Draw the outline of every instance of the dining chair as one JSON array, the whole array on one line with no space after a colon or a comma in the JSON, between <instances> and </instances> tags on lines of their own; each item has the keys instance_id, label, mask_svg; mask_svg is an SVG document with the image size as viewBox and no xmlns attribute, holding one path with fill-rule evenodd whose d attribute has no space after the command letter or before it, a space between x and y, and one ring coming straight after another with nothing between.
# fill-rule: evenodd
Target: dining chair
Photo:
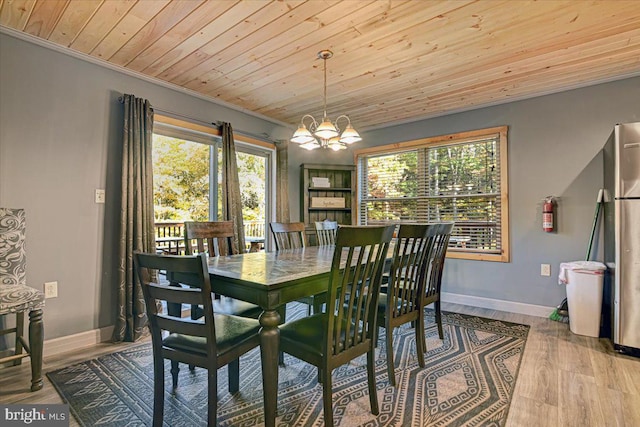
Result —
<instances>
[{"instance_id":1,"label":"dining chair","mask_svg":"<svg viewBox=\"0 0 640 427\"><path fill-rule=\"evenodd\" d=\"M285 223L279 222L270 222L270 228L274 238L276 250L281 250L301 248L306 247L305 226L302 222Z\"/></svg>"},{"instance_id":2,"label":"dining chair","mask_svg":"<svg viewBox=\"0 0 640 427\"><path fill-rule=\"evenodd\" d=\"M317 367L320 381L323 385L324 422L326 426L333 426L332 395L332 370L363 354L367 355L368 388L371 411L376 416L379 412L376 390L374 337L377 333L376 319L382 271L394 227L390 226L359 227L355 226L344 226L338 230L335 249L327 287L327 309L323 312L286 323L280 329L281 350Z\"/></svg>"},{"instance_id":3,"label":"dining chair","mask_svg":"<svg viewBox=\"0 0 640 427\"><path fill-rule=\"evenodd\" d=\"M208 251L209 256L223 256L240 253L234 241L234 236L233 221L211 221L203 222L185 221L184 226L185 252L188 255Z\"/></svg>"},{"instance_id":4,"label":"dining chair","mask_svg":"<svg viewBox=\"0 0 640 427\"><path fill-rule=\"evenodd\" d=\"M435 316L440 340L444 338L442 322L440 294L441 294L442 277L446 256L447 249L453 228L455 223L450 222L446 223L434 223L435 227L429 229L429 234L434 240L433 247L425 283L425 290L422 305L422 311L427 305L434 304ZM420 316L418 326L423 337L425 332L424 316ZM423 352L427 351L426 344L426 340L423 339Z\"/></svg>"},{"instance_id":5,"label":"dining chair","mask_svg":"<svg viewBox=\"0 0 640 427\"><path fill-rule=\"evenodd\" d=\"M208 425L215 426L217 418L217 369L227 365L229 370L228 381L229 392L234 393L239 390L239 357L256 347L260 344L259 333L260 323L254 319L215 313L213 309L211 293L211 285L207 267L207 259L204 253L192 256L185 256L146 254L136 252L133 257L138 279L142 289L147 311L148 323L151 334L153 351L154 381L153 427L163 426L164 400L164 359L171 360L172 387L175 394L178 384L179 362L208 369ZM158 311L158 304L163 301L167 304L201 304L204 308L204 321L196 321L178 316L165 315ZM177 287L151 282L151 270L163 270L171 273L174 279L188 287Z\"/></svg>"},{"instance_id":6,"label":"dining chair","mask_svg":"<svg viewBox=\"0 0 640 427\"><path fill-rule=\"evenodd\" d=\"M190 255L207 252L211 256L221 256L234 255L239 253L238 247L234 242L234 236L233 221L215 221L203 222L185 221L184 229L185 254ZM259 306L235 299L229 298L221 299L216 296L214 303L215 308L217 312L236 315L246 317L257 318L263 312ZM191 316L194 320L202 317L203 313L202 307L191 306Z\"/></svg>"},{"instance_id":7,"label":"dining chair","mask_svg":"<svg viewBox=\"0 0 640 427\"><path fill-rule=\"evenodd\" d=\"M438 225L418 224L401 224L397 233L393 249L393 255L388 275L388 280L386 292L381 294L378 305L378 326L384 328L386 333L386 347L388 379L392 386L396 386L394 369L393 346L393 329L410 322L414 324L416 347L419 366L424 367L424 336L417 324L423 315L422 300L424 292L429 260L434 241L433 233L429 231Z\"/></svg>"},{"instance_id":8,"label":"dining chair","mask_svg":"<svg viewBox=\"0 0 640 427\"><path fill-rule=\"evenodd\" d=\"M326 246L335 244L335 238L338 227L337 221L324 220L315 222L315 227L319 246Z\"/></svg>"},{"instance_id":9,"label":"dining chair","mask_svg":"<svg viewBox=\"0 0 640 427\"><path fill-rule=\"evenodd\" d=\"M6 328L0 329L0 337L9 334L15 334L14 350L8 355L0 358L0 365L11 362L14 366L21 364L23 358L29 357L31 364L31 391L41 390L43 386L42 369L43 345L43 321L44 293L31 287L26 284L26 253L25 248L26 226L26 218L24 209L0 208L0 316L16 314L15 326ZM29 316L28 343L24 336L24 316L27 312Z\"/></svg>"}]
</instances>

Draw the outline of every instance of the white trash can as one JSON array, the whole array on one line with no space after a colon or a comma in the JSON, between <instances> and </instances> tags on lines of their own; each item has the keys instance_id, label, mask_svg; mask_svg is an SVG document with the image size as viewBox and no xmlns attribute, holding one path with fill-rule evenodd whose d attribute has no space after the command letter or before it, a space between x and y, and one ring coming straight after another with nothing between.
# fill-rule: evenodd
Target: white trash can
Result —
<instances>
[{"instance_id":1,"label":"white trash can","mask_svg":"<svg viewBox=\"0 0 640 427\"><path fill-rule=\"evenodd\" d=\"M568 305L570 330L575 334L593 337L599 337L603 291L603 279L606 266L600 262L588 261L574 261L576 262L562 263L560 267L559 282L567 284L567 301Z\"/></svg>"}]
</instances>

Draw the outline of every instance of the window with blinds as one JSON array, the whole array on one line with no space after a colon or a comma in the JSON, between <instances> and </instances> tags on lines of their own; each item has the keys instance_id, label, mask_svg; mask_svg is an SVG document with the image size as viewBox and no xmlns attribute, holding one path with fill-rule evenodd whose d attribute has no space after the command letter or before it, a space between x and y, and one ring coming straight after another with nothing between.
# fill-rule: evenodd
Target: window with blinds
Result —
<instances>
[{"instance_id":1,"label":"window with blinds","mask_svg":"<svg viewBox=\"0 0 640 427\"><path fill-rule=\"evenodd\" d=\"M368 225L409 222L455 222L448 253L454 257L498 261L509 261L508 240L506 152L506 127L501 127L452 135L448 135L369 149L360 150L357 154L358 175L359 223Z\"/></svg>"}]
</instances>

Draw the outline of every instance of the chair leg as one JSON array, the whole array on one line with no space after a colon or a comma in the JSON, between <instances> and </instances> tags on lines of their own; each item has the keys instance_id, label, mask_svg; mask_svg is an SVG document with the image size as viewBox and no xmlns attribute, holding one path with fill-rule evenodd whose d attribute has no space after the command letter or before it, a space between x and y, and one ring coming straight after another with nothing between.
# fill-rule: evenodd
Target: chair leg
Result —
<instances>
[{"instance_id":1,"label":"chair leg","mask_svg":"<svg viewBox=\"0 0 640 427\"><path fill-rule=\"evenodd\" d=\"M177 303L169 303L168 301L167 306L167 313L169 316L176 317L181 317L181 304ZM181 287L180 283L174 282L170 282L169 286L177 287Z\"/></svg>"},{"instance_id":2,"label":"chair leg","mask_svg":"<svg viewBox=\"0 0 640 427\"><path fill-rule=\"evenodd\" d=\"M164 361L162 357L156 357L154 354L154 392L153 415L153 427L162 427L163 423L164 401Z\"/></svg>"},{"instance_id":3,"label":"chair leg","mask_svg":"<svg viewBox=\"0 0 640 427\"><path fill-rule=\"evenodd\" d=\"M42 368L43 348L43 311L40 309L30 311L29 316L29 340L32 378L31 391L36 391L43 388Z\"/></svg>"},{"instance_id":4,"label":"chair leg","mask_svg":"<svg viewBox=\"0 0 640 427\"><path fill-rule=\"evenodd\" d=\"M394 366L393 349L393 328L388 325L387 324L385 329L386 337L386 347L387 365L388 379L391 386L396 386Z\"/></svg>"},{"instance_id":5,"label":"chair leg","mask_svg":"<svg viewBox=\"0 0 640 427\"><path fill-rule=\"evenodd\" d=\"M419 319L415 321L416 325L414 329L415 332L416 350L419 366L423 369L425 365L424 356L425 351L421 351L425 348L426 344L424 343L425 339L424 334L420 325L420 321Z\"/></svg>"},{"instance_id":6,"label":"chair leg","mask_svg":"<svg viewBox=\"0 0 640 427\"><path fill-rule=\"evenodd\" d=\"M319 295L315 295L312 297L313 303L313 312L314 314L321 313L323 310L323 305L325 304L326 294L317 294Z\"/></svg>"},{"instance_id":7,"label":"chair leg","mask_svg":"<svg viewBox=\"0 0 640 427\"><path fill-rule=\"evenodd\" d=\"M232 361L228 364L228 384L229 392L233 394L234 393L238 392L239 388L239 358Z\"/></svg>"},{"instance_id":8,"label":"chair leg","mask_svg":"<svg viewBox=\"0 0 640 427\"><path fill-rule=\"evenodd\" d=\"M286 304L281 306L276 310L281 317L281 324L285 323L286 319ZM279 350L278 360L279 366L285 366L284 361L284 354L282 350Z\"/></svg>"},{"instance_id":9,"label":"chair leg","mask_svg":"<svg viewBox=\"0 0 640 427\"><path fill-rule=\"evenodd\" d=\"M421 344L422 352L425 353L427 352L426 342L426 338L425 334L426 332L424 316L425 315L424 310L424 306L420 311L420 315L418 321L417 329L419 329L421 336Z\"/></svg>"},{"instance_id":10,"label":"chair leg","mask_svg":"<svg viewBox=\"0 0 640 427\"><path fill-rule=\"evenodd\" d=\"M438 328L439 337L442 341L444 338L443 330L442 326L441 305L440 300L436 300L434 304L435 308L435 318Z\"/></svg>"},{"instance_id":11,"label":"chair leg","mask_svg":"<svg viewBox=\"0 0 640 427\"><path fill-rule=\"evenodd\" d=\"M322 371L323 395L323 401L324 415L325 427L333 427L332 395L332 385L331 370L326 367Z\"/></svg>"},{"instance_id":12,"label":"chair leg","mask_svg":"<svg viewBox=\"0 0 640 427\"><path fill-rule=\"evenodd\" d=\"M373 345L367 353L367 365L368 383L369 395L370 399L371 411L373 415L378 415L379 413L376 384L375 371L375 350Z\"/></svg>"},{"instance_id":13,"label":"chair leg","mask_svg":"<svg viewBox=\"0 0 640 427\"><path fill-rule=\"evenodd\" d=\"M171 363L171 372L170 370L172 377L172 389L174 393L178 386L178 376L180 368L179 367L179 362L172 360Z\"/></svg>"},{"instance_id":14,"label":"chair leg","mask_svg":"<svg viewBox=\"0 0 640 427\"><path fill-rule=\"evenodd\" d=\"M214 367L208 370L208 420L207 425L212 427L217 425L217 371Z\"/></svg>"},{"instance_id":15,"label":"chair leg","mask_svg":"<svg viewBox=\"0 0 640 427\"><path fill-rule=\"evenodd\" d=\"M23 351L23 347L21 339L24 335L24 311L16 312L16 324L15 343L15 347L14 355L20 355ZM21 365L22 361L22 357L17 359L13 361L13 366Z\"/></svg>"}]
</instances>

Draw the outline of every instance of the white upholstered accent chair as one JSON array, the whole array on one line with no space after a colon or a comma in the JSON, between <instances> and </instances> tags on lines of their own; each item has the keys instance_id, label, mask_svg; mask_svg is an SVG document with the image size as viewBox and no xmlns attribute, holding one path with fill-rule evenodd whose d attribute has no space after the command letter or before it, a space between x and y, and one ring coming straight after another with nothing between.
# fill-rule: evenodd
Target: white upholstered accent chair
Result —
<instances>
[{"instance_id":1,"label":"white upholstered accent chair","mask_svg":"<svg viewBox=\"0 0 640 427\"><path fill-rule=\"evenodd\" d=\"M39 390L43 387L42 368L43 344L43 321L44 293L26 285L25 218L25 213L23 209L0 208L0 315L3 319L2 325L6 325L9 317L15 314L15 326L1 329L0 336L11 334L15 334L15 344L13 353L0 359L0 364L5 364L11 362L15 365L20 365L23 357L30 357L32 374L31 391ZM29 313L28 342L24 337L24 313Z\"/></svg>"}]
</instances>

